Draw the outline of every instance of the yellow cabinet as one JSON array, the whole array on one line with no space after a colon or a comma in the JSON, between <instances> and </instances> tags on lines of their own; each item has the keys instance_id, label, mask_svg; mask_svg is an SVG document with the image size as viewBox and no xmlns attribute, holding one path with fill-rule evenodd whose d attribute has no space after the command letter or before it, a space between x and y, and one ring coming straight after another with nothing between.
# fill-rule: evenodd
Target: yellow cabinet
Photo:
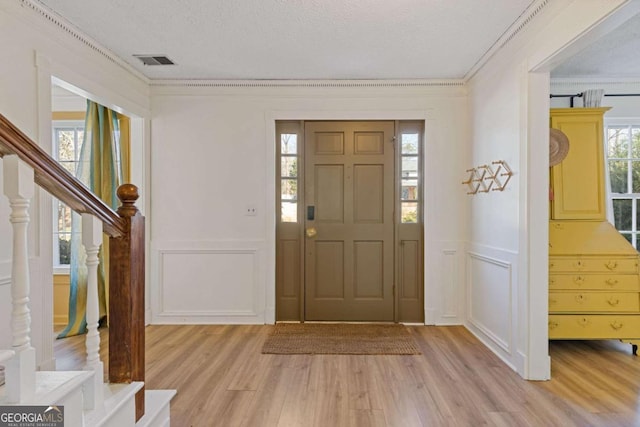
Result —
<instances>
[{"instance_id":1,"label":"yellow cabinet","mask_svg":"<svg viewBox=\"0 0 640 427\"><path fill-rule=\"evenodd\" d=\"M568 155L562 162L551 169L551 180L554 196L551 202L551 219L560 219L606 220L605 201L603 143L603 114L609 108L563 108L561 109L551 109L551 127L560 130L566 134L570 142L570 147Z\"/></svg>"},{"instance_id":2,"label":"yellow cabinet","mask_svg":"<svg viewBox=\"0 0 640 427\"><path fill-rule=\"evenodd\" d=\"M562 130L569 137L570 147L567 157L559 164L552 168L550 179L553 197L550 205L551 219L549 226L549 339L608 339L615 338L632 343L634 354L640 341L640 258L637 251L629 243L606 219L605 205L603 131L603 115L607 108L551 109L551 127Z\"/></svg>"}]
</instances>

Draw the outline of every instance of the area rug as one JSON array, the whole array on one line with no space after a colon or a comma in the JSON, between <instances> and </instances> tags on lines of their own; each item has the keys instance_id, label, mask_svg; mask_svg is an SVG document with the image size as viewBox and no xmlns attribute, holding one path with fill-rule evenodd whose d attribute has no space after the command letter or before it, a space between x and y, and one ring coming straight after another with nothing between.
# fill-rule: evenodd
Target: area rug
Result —
<instances>
[{"instance_id":1,"label":"area rug","mask_svg":"<svg viewBox=\"0 0 640 427\"><path fill-rule=\"evenodd\" d=\"M362 355L415 355L421 353L414 339L404 325L398 324L358 324L336 323L278 323L263 345L262 353L269 354L339 354Z\"/></svg>"}]
</instances>

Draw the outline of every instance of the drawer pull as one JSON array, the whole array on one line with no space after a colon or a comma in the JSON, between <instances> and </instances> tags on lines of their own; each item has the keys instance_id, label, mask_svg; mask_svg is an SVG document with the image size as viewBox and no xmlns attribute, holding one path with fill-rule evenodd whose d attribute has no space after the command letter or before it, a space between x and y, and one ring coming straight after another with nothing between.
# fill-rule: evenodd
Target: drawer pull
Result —
<instances>
[{"instance_id":1,"label":"drawer pull","mask_svg":"<svg viewBox=\"0 0 640 427\"><path fill-rule=\"evenodd\" d=\"M556 280L554 279L556 278L550 278L549 280L549 284L551 285L555 285Z\"/></svg>"},{"instance_id":2,"label":"drawer pull","mask_svg":"<svg viewBox=\"0 0 640 427\"><path fill-rule=\"evenodd\" d=\"M617 306L619 303L620 302L619 299L614 299L613 297L606 301L612 306Z\"/></svg>"},{"instance_id":3,"label":"drawer pull","mask_svg":"<svg viewBox=\"0 0 640 427\"><path fill-rule=\"evenodd\" d=\"M610 325L614 330L618 330L622 328L623 326L624 325L620 322L616 320L616 321L611 322Z\"/></svg>"},{"instance_id":4,"label":"drawer pull","mask_svg":"<svg viewBox=\"0 0 640 427\"><path fill-rule=\"evenodd\" d=\"M575 276L574 278L574 282L579 285L582 285L584 283L585 279L583 276Z\"/></svg>"},{"instance_id":5,"label":"drawer pull","mask_svg":"<svg viewBox=\"0 0 640 427\"><path fill-rule=\"evenodd\" d=\"M583 294L579 294L575 296L575 299L577 303L583 303L586 299L586 298Z\"/></svg>"},{"instance_id":6,"label":"drawer pull","mask_svg":"<svg viewBox=\"0 0 640 427\"><path fill-rule=\"evenodd\" d=\"M577 322L580 326L585 327L589 325L590 323L589 319L587 318L582 318L578 320L577 321Z\"/></svg>"},{"instance_id":7,"label":"drawer pull","mask_svg":"<svg viewBox=\"0 0 640 427\"><path fill-rule=\"evenodd\" d=\"M604 282L608 285L613 287L614 286L618 283L618 280L614 279L608 279Z\"/></svg>"},{"instance_id":8,"label":"drawer pull","mask_svg":"<svg viewBox=\"0 0 640 427\"><path fill-rule=\"evenodd\" d=\"M581 261L578 261L574 262L574 265L577 270L578 268L578 270L583 268L584 267L584 263Z\"/></svg>"},{"instance_id":9,"label":"drawer pull","mask_svg":"<svg viewBox=\"0 0 640 427\"><path fill-rule=\"evenodd\" d=\"M557 322L551 321L549 323L548 321L548 326L550 330L554 329L559 326Z\"/></svg>"},{"instance_id":10,"label":"drawer pull","mask_svg":"<svg viewBox=\"0 0 640 427\"><path fill-rule=\"evenodd\" d=\"M610 269L608 270L613 270L617 268L618 264L617 261L613 260L615 261L610 261L605 264L606 268Z\"/></svg>"},{"instance_id":11,"label":"drawer pull","mask_svg":"<svg viewBox=\"0 0 640 427\"><path fill-rule=\"evenodd\" d=\"M549 263L549 268L552 268L556 265L554 263Z\"/></svg>"}]
</instances>

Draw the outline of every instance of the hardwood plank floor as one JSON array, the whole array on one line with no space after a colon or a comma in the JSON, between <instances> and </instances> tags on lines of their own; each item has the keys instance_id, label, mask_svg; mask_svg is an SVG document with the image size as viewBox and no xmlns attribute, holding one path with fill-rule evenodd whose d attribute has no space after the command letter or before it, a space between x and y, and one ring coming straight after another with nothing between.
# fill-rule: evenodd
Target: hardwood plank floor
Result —
<instances>
[{"instance_id":1,"label":"hardwood plank floor","mask_svg":"<svg viewBox=\"0 0 640 427\"><path fill-rule=\"evenodd\" d=\"M146 329L146 389L174 389L178 392L171 405L172 426L225 426L316 426L320 427L347 426L367 427L388 426L640 426L640 358L631 355L631 346L614 341L551 341L552 380L543 382L524 381L462 327L408 326L423 354L416 356L307 355L264 355L260 353L263 342L274 326L188 325L152 325ZM84 336L55 341L55 353L59 369L80 369L84 362ZM108 332L102 329L102 358L107 364Z\"/></svg>"}]
</instances>

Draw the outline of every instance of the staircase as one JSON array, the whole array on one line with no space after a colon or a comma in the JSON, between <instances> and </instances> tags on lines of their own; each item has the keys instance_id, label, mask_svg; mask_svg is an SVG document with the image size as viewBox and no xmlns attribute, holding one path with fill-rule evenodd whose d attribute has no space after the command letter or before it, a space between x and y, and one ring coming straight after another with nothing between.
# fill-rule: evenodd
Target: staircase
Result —
<instances>
[{"instance_id":1,"label":"staircase","mask_svg":"<svg viewBox=\"0 0 640 427\"><path fill-rule=\"evenodd\" d=\"M0 349L0 365L5 366L5 385L0 386L0 406L43 406L42 411L64 411L64 427L87 427L170 426L170 402L176 390L162 390L144 391L144 218L134 205L138 197L137 188L129 183L121 186L117 193L122 204L116 213L112 210L4 117L0 114L0 156L2 160L4 194L8 198L11 211L9 219L13 229L13 243L11 285L12 307L11 320L12 344L10 349ZM88 277L86 315L88 333L86 339L87 358L83 371L36 371L35 350L31 345L30 286L27 239L30 202L37 184L82 215L82 237L87 256ZM98 252L102 242L103 231L109 235L110 242L109 375L109 383L103 383L104 366L100 358L100 337L98 331Z\"/></svg>"}]
</instances>

